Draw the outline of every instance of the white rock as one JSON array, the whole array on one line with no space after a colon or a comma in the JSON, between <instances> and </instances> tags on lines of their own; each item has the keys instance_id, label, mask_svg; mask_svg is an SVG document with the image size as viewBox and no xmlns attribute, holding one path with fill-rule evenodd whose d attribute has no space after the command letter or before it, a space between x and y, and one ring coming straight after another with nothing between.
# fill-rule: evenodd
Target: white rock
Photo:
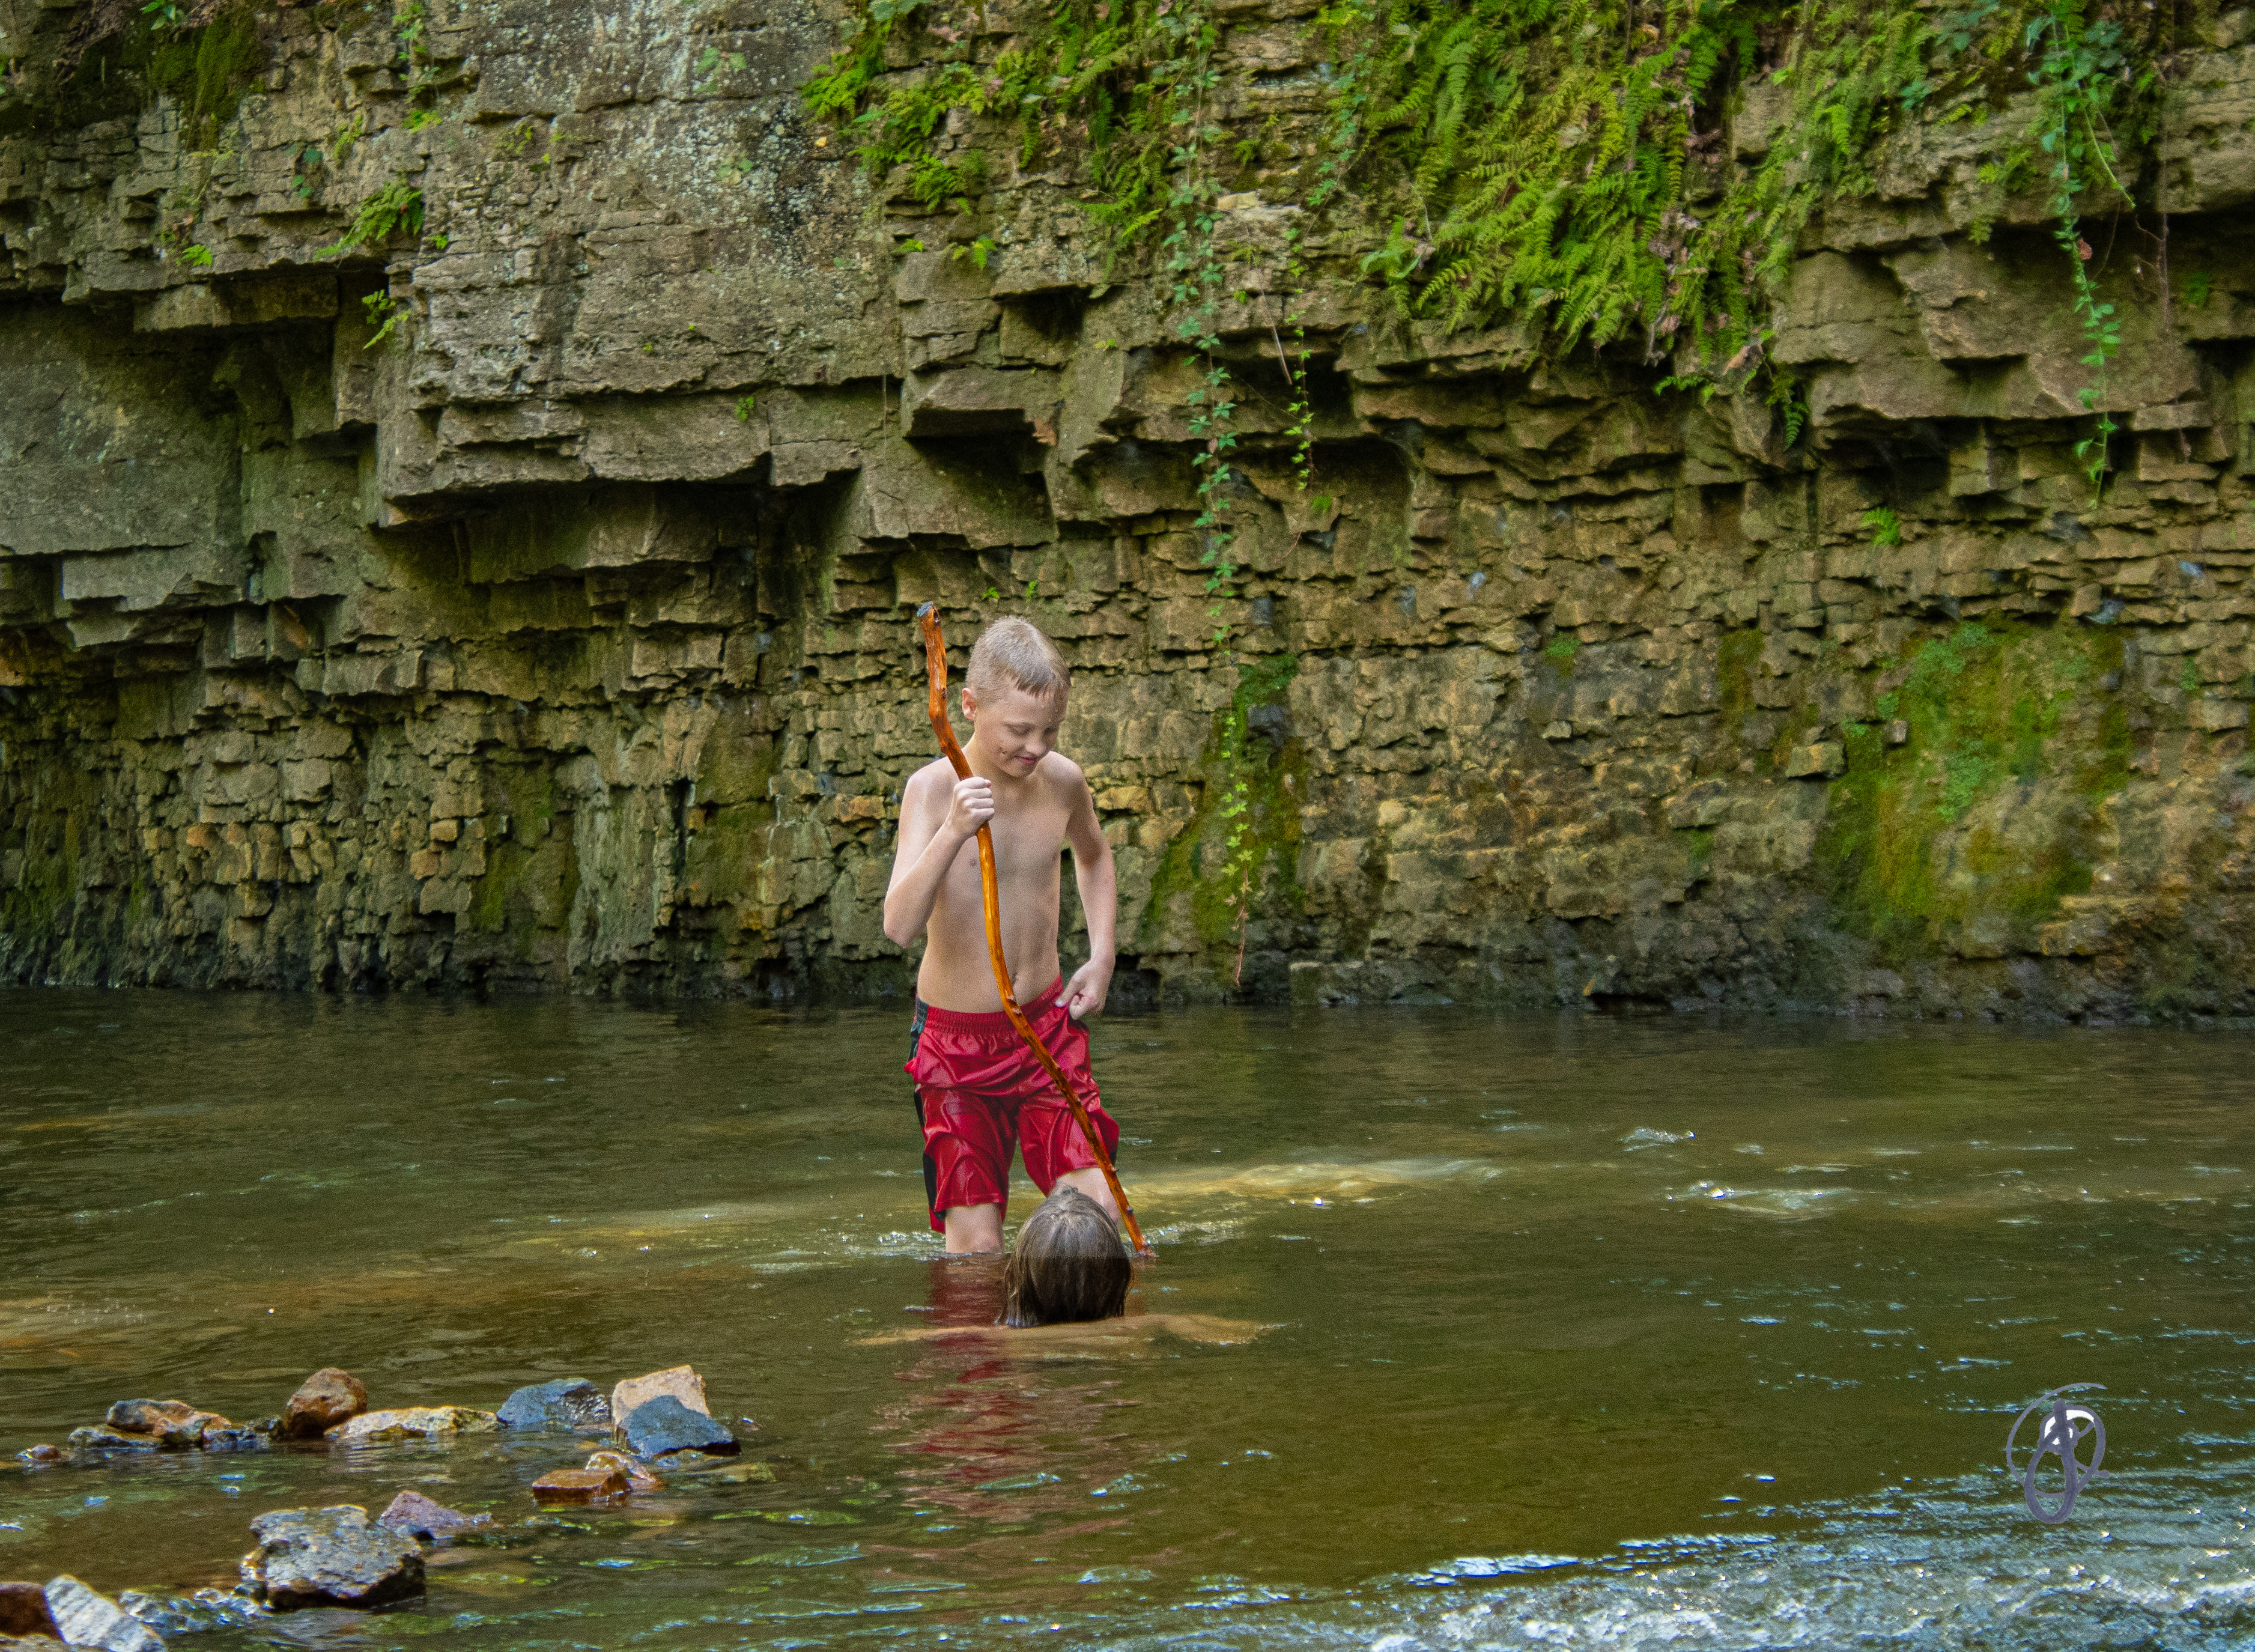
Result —
<instances>
[{"instance_id":1,"label":"white rock","mask_svg":"<svg viewBox=\"0 0 2255 1652\"><path fill-rule=\"evenodd\" d=\"M95 1648L105 1652L164 1652L165 1643L159 1636L106 1597L67 1574L49 1581L44 1591L48 1610L68 1645L76 1648Z\"/></svg>"}]
</instances>

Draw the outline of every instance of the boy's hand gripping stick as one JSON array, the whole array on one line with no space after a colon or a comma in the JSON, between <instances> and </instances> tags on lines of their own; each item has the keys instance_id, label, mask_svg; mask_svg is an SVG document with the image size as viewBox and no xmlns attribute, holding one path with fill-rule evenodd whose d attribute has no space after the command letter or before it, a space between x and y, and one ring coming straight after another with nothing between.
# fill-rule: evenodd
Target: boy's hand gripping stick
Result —
<instances>
[{"instance_id":1,"label":"boy's hand gripping stick","mask_svg":"<svg viewBox=\"0 0 2255 1652\"><path fill-rule=\"evenodd\" d=\"M1100 1169L1137 1255L1147 1257L1153 1254L1141 1230L1105 1146L1085 1106L1037 1034L1026 1019L1015 998L1001 942L996 868L989 826L982 823L977 833L984 908L984 920L991 965L1003 1010L1017 1034L1030 1048L1067 1104ZM931 603L918 608L917 620L925 651L929 682L928 716L943 750L959 779L971 777L972 770L952 730L944 702L947 670L943 636Z\"/></svg>"}]
</instances>

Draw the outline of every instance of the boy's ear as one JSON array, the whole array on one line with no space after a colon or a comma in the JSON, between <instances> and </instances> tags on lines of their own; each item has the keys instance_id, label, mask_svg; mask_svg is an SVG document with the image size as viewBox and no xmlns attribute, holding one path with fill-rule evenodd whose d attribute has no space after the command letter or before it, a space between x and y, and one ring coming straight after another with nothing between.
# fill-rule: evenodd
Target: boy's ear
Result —
<instances>
[{"instance_id":1,"label":"boy's ear","mask_svg":"<svg viewBox=\"0 0 2255 1652\"><path fill-rule=\"evenodd\" d=\"M960 692L960 703L963 714L967 721L975 721L978 707L976 697L967 682L962 687Z\"/></svg>"}]
</instances>

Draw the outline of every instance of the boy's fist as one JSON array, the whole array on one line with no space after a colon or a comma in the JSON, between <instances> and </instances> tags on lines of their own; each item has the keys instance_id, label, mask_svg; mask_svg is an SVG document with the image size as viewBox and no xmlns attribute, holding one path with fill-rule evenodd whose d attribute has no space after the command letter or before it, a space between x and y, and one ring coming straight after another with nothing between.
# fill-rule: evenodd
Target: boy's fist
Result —
<instances>
[{"instance_id":1,"label":"boy's fist","mask_svg":"<svg viewBox=\"0 0 2255 1652\"><path fill-rule=\"evenodd\" d=\"M953 788L946 824L949 833L959 839L969 839L994 815L994 807L992 781L977 776L959 780Z\"/></svg>"},{"instance_id":2,"label":"boy's fist","mask_svg":"<svg viewBox=\"0 0 2255 1652\"><path fill-rule=\"evenodd\" d=\"M1072 1020L1080 1020L1101 1013L1108 995L1108 988L1113 971L1113 960L1092 958L1075 972L1062 991L1057 1002L1064 1006Z\"/></svg>"}]
</instances>

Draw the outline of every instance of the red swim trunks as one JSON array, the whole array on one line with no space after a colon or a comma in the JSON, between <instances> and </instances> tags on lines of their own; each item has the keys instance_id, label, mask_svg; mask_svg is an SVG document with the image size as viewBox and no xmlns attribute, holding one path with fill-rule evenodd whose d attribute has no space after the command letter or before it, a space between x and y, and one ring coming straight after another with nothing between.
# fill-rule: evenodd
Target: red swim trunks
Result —
<instances>
[{"instance_id":1,"label":"red swim trunks","mask_svg":"<svg viewBox=\"0 0 2255 1652\"><path fill-rule=\"evenodd\" d=\"M1007 1209L1008 1177L1014 1146L1022 1152L1028 1176L1046 1195L1062 1175L1097 1163L1082 1131L1039 1062L1001 1012L965 1013L933 1008L918 1000L912 1030L911 1055L903 1070L915 1080L917 1106L924 1136L924 1169L932 1231L943 1232L947 1207L993 1203ZM1104 1109L1089 1066L1087 1031L1057 1003L1062 980L1032 998L1027 1017L1085 1107L1109 1154L1116 1154L1119 1125Z\"/></svg>"}]
</instances>

